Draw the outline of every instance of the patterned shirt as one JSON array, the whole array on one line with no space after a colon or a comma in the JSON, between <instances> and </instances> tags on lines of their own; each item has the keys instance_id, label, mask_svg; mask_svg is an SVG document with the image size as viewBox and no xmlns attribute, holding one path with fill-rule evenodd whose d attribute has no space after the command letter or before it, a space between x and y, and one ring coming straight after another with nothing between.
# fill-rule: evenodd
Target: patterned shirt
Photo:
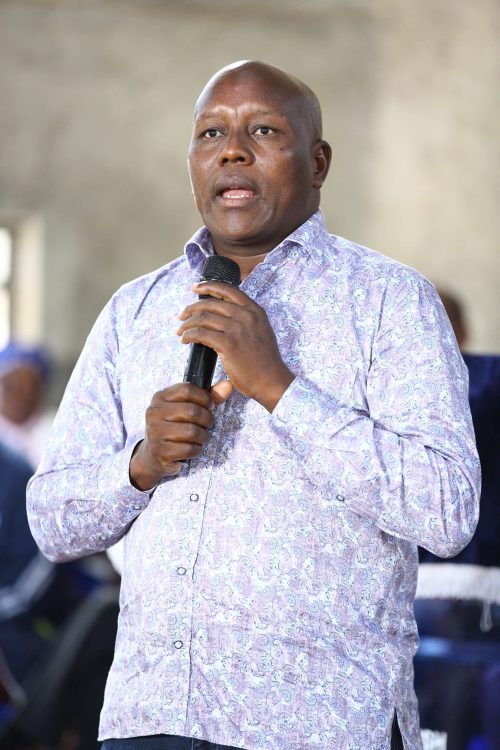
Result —
<instances>
[{"instance_id":1,"label":"patterned shirt","mask_svg":"<svg viewBox=\"0 0 500 750\"><path fill-rule=\"evenodd\" d=\"M166 733L188 736L252 750L387 750L395 709L406 748L421 749L412 661L418 642L412 607L417 577L417 543L441 556L455 555L470 539L477 521L479 470L468 405L466 371L447 318L432 286L416 272L373 251L328 233L319 211L277 246L245 280L240 288L266 310L285 362L296 377L272 413L236 391L216 411L215 426L201 455L148 494L130 485L128 469L133 448L144 435L144 414L154 392L182 380L188 353L176 334L179 312L194 299L190 284L199 278L204 258L213 251L209 232L203 227L186 246L184 256L120 288L97 320L66 390L45 455L29 490L29 522L42 551L51 559L61 561L107 548L124 535L124 557L118 637L101 719L101 739ZM225 377L219 365L215 378Z\"/></svg>"}]
</instances>

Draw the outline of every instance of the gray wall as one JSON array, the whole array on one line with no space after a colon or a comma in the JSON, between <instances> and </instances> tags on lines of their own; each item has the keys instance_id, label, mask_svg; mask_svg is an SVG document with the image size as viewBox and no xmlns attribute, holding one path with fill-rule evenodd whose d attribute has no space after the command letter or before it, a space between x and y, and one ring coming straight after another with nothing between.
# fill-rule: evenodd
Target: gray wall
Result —
<instances>
[{"instance_id":1,"label":"gray wall","mask_svg":"<svg viewBox=\"0 0 500 750\"><path fill-rule=\"evenodd\" d=\"M472 325L471 350L500 352L499 283L500 279L499 142L500 101L498 96L500 4L497 0L345 0L203 1L128 0L0 0L0 218L37 214L44 226L44 259L43 336L64 367L74 360L100 308L120 283L160 265L181 252L185 240L198 225L184 165L194 99L207 78L221 66L240 58L260 58L285 68L310 84L324 105L325 137L334 144L334 165L322 199L330 230L379 250L414 267L463 296Z\"/></svg>"}]
</instances>

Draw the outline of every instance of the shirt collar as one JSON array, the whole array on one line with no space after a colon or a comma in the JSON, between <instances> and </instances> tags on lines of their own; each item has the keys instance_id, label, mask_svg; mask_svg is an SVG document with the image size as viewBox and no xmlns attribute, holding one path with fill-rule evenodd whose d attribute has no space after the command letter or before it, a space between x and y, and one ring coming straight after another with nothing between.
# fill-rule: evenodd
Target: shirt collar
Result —
<instances>
[{"instance_id":1,"label":"shirt collar","mask_svg":"<svg viewBox=\"0 0 500 750\"><path fill-rule=\"evenodd\" d=\"M316 257L323 251L330 239L322 211L319 209L306 220L306 221L289 235L274 249L268 255L282 249L287 249L294 246L301 248L309 255ZM191 268L195 270L204 262L207 257L214 254L214 250L209 230L204 226L197 230L190 240L186 243L184 251Z\"/></svg>"}]
</instances>

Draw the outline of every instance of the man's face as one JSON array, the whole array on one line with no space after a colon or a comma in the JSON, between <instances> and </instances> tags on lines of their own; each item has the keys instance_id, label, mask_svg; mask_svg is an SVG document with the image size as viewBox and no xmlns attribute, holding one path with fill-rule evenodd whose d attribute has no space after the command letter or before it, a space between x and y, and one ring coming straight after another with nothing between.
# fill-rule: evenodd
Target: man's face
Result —
<instances>
[{"instance_id":1,"label":"man's face","mask_svg":"<svg viewBox=\"0 0 500 750\"><path fill-rule=\"evenodd\" d=\"M189 152L189 168L196 205L211 234L216 251L221 254L254 255L269 251L311 215L319 205L319 190L313 186L315 179L315 159L313 155L313 137L303 100L258 73L235 71L221 78L203 94L196 109L193 134Z\"/></svg>"}]
</instances>

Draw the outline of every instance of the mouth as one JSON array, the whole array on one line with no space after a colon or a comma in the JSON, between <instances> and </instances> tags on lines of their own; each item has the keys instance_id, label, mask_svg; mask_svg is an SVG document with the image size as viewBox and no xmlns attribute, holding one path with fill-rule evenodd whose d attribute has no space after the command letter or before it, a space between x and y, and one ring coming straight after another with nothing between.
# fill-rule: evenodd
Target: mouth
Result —
<instances>
[{"instance_id":1,"label":"mouth","mask_svg":"<svg viewBox=\"0 0 500 750\"><path fill-rule=\"evenodd\" d=\"M234 200L243 200L251 198L255 196L254 192L250 190L239 188L227 188L220 193L221 198L225 199Z\"/></svg>"},{"instance_id":2,"label":"mouth","mask_svg":"<svg viewBox=\"0 0 500 750\"><path fill-rule=\"evenodd\" d=\"M215 191L216 199L224 205L229 206L242 206L254 200L257 196L257 192L255 186L247 180L236 178L227 178L217 183Z\"/></svg>"}]
</instances>

